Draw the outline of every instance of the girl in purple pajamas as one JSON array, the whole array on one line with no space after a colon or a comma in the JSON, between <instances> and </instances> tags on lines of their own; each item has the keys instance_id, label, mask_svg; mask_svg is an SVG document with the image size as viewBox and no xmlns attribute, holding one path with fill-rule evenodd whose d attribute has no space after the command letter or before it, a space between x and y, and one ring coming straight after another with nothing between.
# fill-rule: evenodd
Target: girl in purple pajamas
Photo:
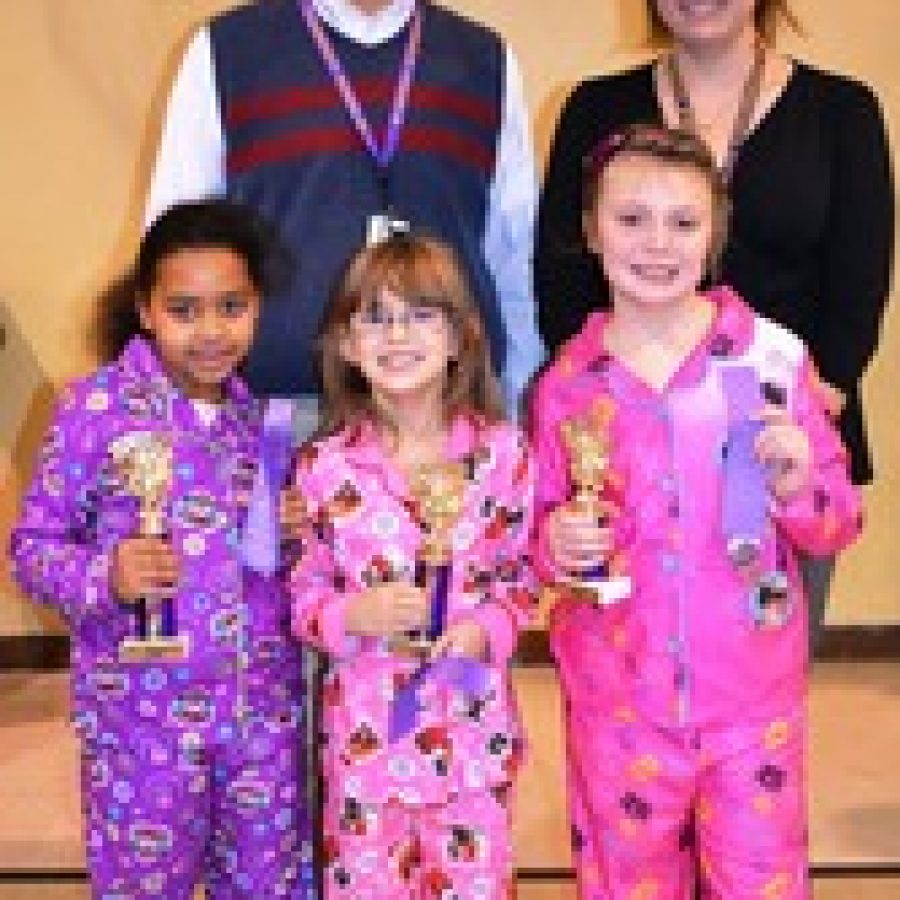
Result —
<instances>
[{"instance_id":1,"label":"girl in purple pajamas","mask_svg":"<svg viewBox=\"0 0 900 900\"><path fill-rule=\"evenodd\" d=\"M713 159L698 138L659 127L635 126L598 145L586 171L584 225L589 245L601 260L614 297L611 312L595 312L540 380L533 411L538 475L537 564L561 597L552 614L551 638L565 695L570 799L579 893L584 900L688 900L698 858L704 898L798 900L809 897L806 833L805 736L807 665L806 617L795 552L828 555L848 544L860 530L860 498L848 479L845 453L828 420L808 355L797 337L755 314L729 289L697 290L724 238L728 201ZM574 431L591 434L606 467L586 500L584 484L573 498ZM608 584L630 589L593 603L565 585L605 561Z\"/></svg>"},{"instance_id":2,"label":"girl in purple pajamas","mask_svg":"<svg viewBox=\"0 0 900 900\"><path fill-rule=\"evenodd\" d=\"M512 785L522 760L523 739L506 666L536 598L528 557L534 482L529 454L519 430L501 421L483 328L453 255L441 243L398 235L355 256L327 311L322 344L326 434L300 451L295 476L308 508L309 532L290 576L295 634L326 652L330 664L323 689L325 897L351 900L502 899L512 891L509 801ZM408 632L425 632L435 642L420 656L410 652ZM440 485L446 519L441 522L425 488Z\"/></svg>"},{"instance_id":3,"label":"girl in purple pajamas","mask_svg":"<svg viewBox=\"0 0 900 900\"><path fill-rule=\"evenodd\" d=\"M245 211L222 200L173 206L147 230L134 269L107 306L106 337L116 358L91 376L65 388L11 543L15 574L28 594L59 609L71 628L74 716L80 739L87 856L94 896L107 900L144 897L189 898L200 881L217 898L312 897L308 822L298 802L300 662L289 633L287 601L276 580L247 570L239 558L242 525L260 451L261 411L236 373L251 344L271 261L266 236ZM153 471L136 484L133 449L150 437L168 449L155 451ZM131 652L153 630L178 637L174 652L141 657ZM137 497L158 498L163 534L147 534Z\"/></svg>"}]
</instances>

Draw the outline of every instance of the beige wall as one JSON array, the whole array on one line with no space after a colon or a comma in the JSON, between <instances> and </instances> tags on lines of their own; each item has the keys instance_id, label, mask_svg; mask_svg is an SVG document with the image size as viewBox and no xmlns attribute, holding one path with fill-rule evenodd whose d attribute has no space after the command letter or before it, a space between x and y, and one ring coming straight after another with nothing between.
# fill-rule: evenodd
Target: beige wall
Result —
<instances>
[{"instance_id":1,"label":"beige wall","mask_svg":"<svg viewBox=\"0 0 900 900\"><path fill-rule=\"evenodd\" d=\"M6 0L0 26L0 108L4 113L0 152L0 311L8 344L0 353L0 531L4 543L40 435L46 423L53 384L92 365L85 337L93 294L131 253L166 87L185 37L202 16L234 4L222 0ZM640 0L444 0L502 29L518 52L525 71L539 151L544 155L559 105L571 83L584 74L622 66L639 56L643 22ZM891 386L900 383L900 309L889 316L881 352L865 384L881 478L868 496L868 533L841 563L831 619L839 621L900 621L900 586L891 565L900 555L900 539L894 513L900 505L900 419L893 416ZM900 68L896 56L900 6L893 0L863 0L853 5L807 0L794 3L809 32L806 38L786 41L798 54L820 64L858 75L878 88L894 133L900 135ZM31 632L53 627L52 620L18 598L4 571L0 584L0 634Z\"/></svg>"}]
</instances>

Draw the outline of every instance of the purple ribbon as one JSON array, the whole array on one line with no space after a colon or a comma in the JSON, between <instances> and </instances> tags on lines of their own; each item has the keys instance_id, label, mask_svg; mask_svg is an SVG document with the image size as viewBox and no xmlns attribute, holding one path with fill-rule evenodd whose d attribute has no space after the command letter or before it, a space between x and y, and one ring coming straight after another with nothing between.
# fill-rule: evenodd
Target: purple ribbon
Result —
<instances>
[{"instance_id":1,"label":"purple ribbon","mask_svg":"<svg viewBox=\"0 0 900 900\"><path fill-rule=\"evenodd\" d=\"M755 450L756 438L765 425L757 417L762 405L761 385L756 370L749 366L724 366L719 369L722 388L727 406L729 424L723 475L722 528L730 554L736 562L744 562L748 553L757 558L761 550L768 516L768 490L766 469L758 460Z\"/></svg>"},{"instance_id":2,"label":"purple ribbon","mask_svg":"<svg viewBox=\"0 0 900 900\"><path fill-rule=\"evenodd\" d=\"M416 728L422 708L419 701L419 691L427 678L444 686L458 689L470 698L477 698L485 693L488 677L488 669L484 664L470 658L461 656L443 656L435 661L417 670L406 684L397 690L390 708L389 731L389 739L392 743L403 738Z\"/></svg>"},{"instance_id":3,"label":"purple ribbon","mask_svg":"<svg viewBox=\"0 0 900 900\"><path fill-rule=\"evenodd\" d=\"M416 7L410 24L409 35L402 61L383 143L379 143L362 107L361 103L313 6L312 0L296 0L309 32L355 128L376 165L382 173L386 171L397 151L401 132L408 108L412 82L421 44L422 16L420 9Z\"/></svg>"},{"instance_id":4,"label":"purple ribbon","mask_svg":"<svg viewBox=\"0 0 900 900\"><path fill-rule=\"evenodd\" d=\"M282 398L272 398L267 403L260 441L260 460L248 505L240 556L247 567L264 575L271 575L277 570L280 560L280 538L279 494L287 474L293 440L293 401Z\"/></svg>"}]
</instances>

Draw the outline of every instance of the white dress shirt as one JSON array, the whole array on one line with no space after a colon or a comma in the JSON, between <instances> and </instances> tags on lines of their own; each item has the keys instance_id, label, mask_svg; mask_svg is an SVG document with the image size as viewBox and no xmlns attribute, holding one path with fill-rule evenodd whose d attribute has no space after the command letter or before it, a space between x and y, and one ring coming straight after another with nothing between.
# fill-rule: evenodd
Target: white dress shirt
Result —
<instances>
[{"instance_id":1,"label":"white dress shirt","mask_svg":"<svg viewBox=\"0 0 900 900\"><path fill-rule=\"evenodd\" d=\"M515 416L524 388L543 358L543 350L537 329L531 262L536 201L535 163L521 73L515 55L505 46L504 105L483 241L484 258L495 283L505 332L506 356L502 379L507 408ZM223 194L226 186L225 141L221 122L209 28L201 27L188 46L170 94L162 136L150 186L145 221L148 225L164 210L176 202ZM363 12L349 0L312 0L318 15L335 31L364 46L373 46L389 40L403 29L415 8L416 0L394 0L372 15Z\"/></svg>"}]
</instances>

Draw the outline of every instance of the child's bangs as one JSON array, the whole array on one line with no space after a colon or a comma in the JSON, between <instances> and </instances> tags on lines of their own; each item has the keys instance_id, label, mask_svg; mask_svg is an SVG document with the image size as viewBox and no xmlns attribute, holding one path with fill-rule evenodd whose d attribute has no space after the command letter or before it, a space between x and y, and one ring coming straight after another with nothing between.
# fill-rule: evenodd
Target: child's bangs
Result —
<instances>
[{"instance_id":1,"label":"child's bangs","mask_svg":"<svg viewBox=\"0 0 900 900\"><path fill-rule=\"evenodd\" d=\"M359 279L353 293L355 300L353 313L378 305L382 292L389 292L405 303L439 308L449 315L459 316L459 288L456 284L455 269L442 264L441 258L423 251L419 246L404 246L405 242L398 241L393 245L383 245L375 249L369 259L369 264L359 272Z\"/></svg>"}]
</instances>

